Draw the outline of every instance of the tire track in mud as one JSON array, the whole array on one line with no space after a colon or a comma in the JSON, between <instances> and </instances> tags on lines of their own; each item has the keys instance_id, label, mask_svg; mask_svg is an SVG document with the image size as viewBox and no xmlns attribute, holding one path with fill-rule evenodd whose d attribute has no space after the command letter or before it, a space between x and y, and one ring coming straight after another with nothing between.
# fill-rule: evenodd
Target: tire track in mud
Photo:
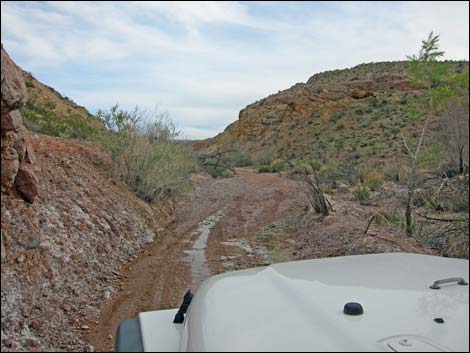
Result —
<instances>
[{"instance_id":1,"label":"tire track in mud","mask_svg":"<svg viewBox=\"0 0 470 353\"><path fill-rule=\"evenodd\" d=\"M99 319L89 323L90 331L83 338L99 351L114 350L114 338L117 327L121 321L134 317L140 312L178 307L182 297L187 288L196 289L203 280L213 274L224 272L224 259L228 258L233 251L233 246L224 245L223 242L257 232L268 224L281 217L300 209L302 205L296 197L296 185L292 181L274 174L258 174L252 171L239 169L235 178L215 179L205 178L187 199L181 205L173 223L168 226L161 237L141 251L134 262L127 264L117 284L119 290L114 292L110 300L103 303ZM236 256L242 267L246 268L264 264L262 257L252 253L242 252Z\"/></svg>"}]
</instances>

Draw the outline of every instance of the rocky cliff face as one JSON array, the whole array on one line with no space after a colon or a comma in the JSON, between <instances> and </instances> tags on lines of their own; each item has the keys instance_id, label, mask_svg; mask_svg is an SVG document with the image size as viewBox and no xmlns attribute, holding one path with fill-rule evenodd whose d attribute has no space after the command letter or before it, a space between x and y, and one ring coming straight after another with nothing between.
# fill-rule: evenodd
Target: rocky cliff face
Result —
<instances>
[{"instance_id":1,"label":"rocky cliff face","mask_svg":"<svg viewBox=\"0 0 470 353\"><path fill-rule=\"evenodd\" d=\"M1 178L1 190L2 194L8 194L15 190L25 201L33 203L38 193L38 181L36 175L36 167L34 161L34 153L30 143L29 143L19 110L27 100L26 88L24 83L21 69L13 62L4 49L2 43L1 52L1 167L2 171Z\"/></svg>"}]
</instances>

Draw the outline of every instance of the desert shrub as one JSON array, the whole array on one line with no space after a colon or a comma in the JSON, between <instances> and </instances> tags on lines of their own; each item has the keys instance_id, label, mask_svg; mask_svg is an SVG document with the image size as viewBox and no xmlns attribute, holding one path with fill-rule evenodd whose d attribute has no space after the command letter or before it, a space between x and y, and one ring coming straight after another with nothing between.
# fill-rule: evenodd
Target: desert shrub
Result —
<instances>
[{"instance_id":1,"label":"desert shrub","mask_svg":"<svg viewBox=\"0 0 470 353\"><path fill-rule=\"evenodd\" d=\"M358 184L360 185L357 185L353 192L353 193L357 200L362 201L360 202L365 201L369 199L371 195L370 196L370 191L368 187L362 184Z\"/></svg>"},{"instance_id":2,"label":"desert shrub","mask_svg":"<svg viewBox=\"0 0 470 353\"><path fill-rule=\"evenodd\" d=\"M374 107L378 107L380 104L378 99L374 96L370 98L369 99L369 106Z\"/></svg>"},{"instance_id":3,"label":"desert shrub","mask_svg":"<svg viewBox=\"0 0 470 353\"><path fill-rule=\"evenodd\" d=\"M404 215L402 211L398 209L392 209L394 210L389 210L384 212L380 218L376 218L379 223L379 224L386 225L391 228L403 231L405 230L405 220ZM412 226L414 230L415 229L417 228L417 223L413 222Z\"/></svg>"},{"instance_id":4,"label":"desert shrub","mask_svg":"<svg viewBox=\"0 0 470 353\"><path fill-rule=\"evenodd\" d=\"M235 151L230 153L228 157L229 161L230 159L230 164L234 166L235 167L244 167L253 165L253 162L249 153L249 152L243 149L238 149Z\"/></svg>"},{"instance_id":5,"label":"desert shrub","mask_svg":"<svg viewBox=\"0 0 470 353\"><path fill-rule=\"evenodd\" d=\"M317 169L320 177L323 181L336 179L335 178L336 174L335 176L336 166L331 162L328 162L321 164Z\"/></svg>"},{"instance_id":6,"label":"desert shrub","mask_svg":"<svg viewBox=\"0 0 470 353\"><path fill-rule=\"evenodd\" d=\"M357 108L355 111L355 113L359 115L363 115L364 114L364 110L361 108Z\"/></svg>"},{"instance_id":7,"label":"desert shrub","mask_svg":"<svg viewBox=\"0 0 470 353\"><path fill-rule=\"evenodd\" d=\"M294 122L292 123L288 126L288 130L290 131L296 129L298 126L299 125L298 122Z\"/></svg>"},{"instance_id":8,"label":"desert shrub","mask_svg":"<svg viewBox=\"0 0 470 353\"><path fill-rule=\"evenodd\" d=\"M286 168L285 163L283 161L279 161L277 162L273 162L271 165L271 169L273 173L276 173L284 171Z\"/></svg>"},{"instance_id":9,"label":"desert shrub","mask_svg":"<svg viewBox=\"0 0 470 353\"><path fill-rule=\"evenodd\" d=\"M234 176L234 173L228 169L226 169L222 171L221 177L224 178L230 178Z\"/></svg>"},{"instance_id":10,"label":"desert shrub","mask_svg":"<svg viewBox=\"0 0 470 353\"><path fill-rule=\"evenodd\" d=\"M296 163L295 166L291 167L289 170L290 175L295 175L303 173L306 174L310 174L312 173L311 169L307 163L303 162L298 162L300 163Z\"/></svg>"},{"instance_id":11,"label":"desert shrub","mask_svg":"<svg viewBox=\"0 0 470 353\"><path fill-rule=\"evenodd\" d=\"M331 121L336 124L338 120L339 120L343 117L344 113L345 112L340 111L336 111L332 113L331 117Z\"/></svg>"},{"instance_id":12,"label":"desert shrub","mask_svg":"<svg viewBox=\"0 0 470 353\"><path fill-rule=\"evenodd\" d=\"M399 102L399 104L406 105L408 102L408 92L405 92L401 98Z\"/></svg>"},{"instance_id":13,"label":"desert shrub","mask_svg":"<svg viewBox=\"0 0 470 353\"><path fill-rule=\"evenodd\" d=\"M382 171L385 179L391 181L397 182L400 181L400 166L399 164L395 162L396 163L386 163L383 168Z\"/></svg>"},{"instance_id":14,"label":"desert shrub","mask_svg":"<svg viewBox=\"0 0 470 353\"><path fill-rule=\"evenodd\" d=\"M453 257L464 258L469 259L469 224L470 220L468 214L460 218L458 223L451 228L453 228L451 233L452 235L448 238L447 245L447 255Z\"/></svg>"},{"instance_id":15,"label":"desert shrub","mask_svg":"<svg viewBox=\"0 0 470 353\"><path fill-rule=\"evenodd\" d=\"M223 174L225 170L225 168L218 166L211 165L207 165L202 168L206 171L206 172L214 178L220 177L224 175Z\"/></svg>"},{"instance_id":16,"label":"desert shrub","mask_svg":"<svg viewBox=\"0 0 470 353\"><path fill-rule=\"evenodd\" d=\"M346 182L350 184L353 184L355 177L355 171L356 167L352 162L351 160L341 160L336 163L334 171L334 175L335 179L340 180Z\"/></svg>"},{"instance_id":17,"label":"desert shrub","mask_svg":"<svg viewBox=\"0 0 470 353\"><path fill-rule=\"evenodd\" d=\"M47 100L44 104L44 105L47 109L51 109L51 110L55 109L56 106L55 103L49 100Z\"/></svg>"},{"instance_id":18,"label":"desert shrub","mask_svg":"<svg viewBox=\"0 0 470 353\"><path fill-rule=\"evenodd\" d=\"M464 212L468 213L469 211L469 191L468 186L467 184L467 188L464 189L459 193L452 199L449 200L448 207L450 211L455 212Z\"/></svg>"},{"instance_id":19,"label":"desert shrub","mask_svg":"<svg viewBox=\"0 0 470 353\"><path fill-rule=\"evenodd\" d=\"M270 173L271 171L271 167L268 165L261 165L258 169L258 173Z\"/></svg>"},{"instance_id":20,"label":"desert shrub","mask_svg":"<svg viewBox=\"0 0 470 353\"><path fill-rule=\"evenodd\" d=\"M196 166L195 159L187 147L174 141L179 134L167 114L149 113L136 107L132 113L119 109L117 105L108 112L99 111L98 115L106 125L108 133L103 135L100 141L104 147L111 151L113 162L113 175L115 179L122 181L141 198L148 202L158 199L163 199L179 194L190 186L189 179Z\"/></svg>"},{"instance_id":21,"label":"desert shrub","mask_svg":"<svg viewBox=\"0 0 470 353\"><path fill-rule=\"evenodd\" d=\"M384 180L384 176L381 172L377 171L366 165L359 165L352 167L352 184L361 185L365 186L370 190L375 191L379 189L382 185Z\"/></svg>"},{"instance_id":22,"label":"desert shrub","mask_svg":"<svg viewBox=\"0 0 470 353\"><path fill-rule=\"evenodd\" d=\"M68 114L62 115L58 115L55 110L55 104L49 100L44 103L39 103L33 99L29 99L21 110L24 122L27 128L32 131L48 135L67 138L86 140L95 140L104 131L100 131L99 124L93 125L79 116L71 114L71 111L67 110Z\"/></svg>"},{"instance_id":23,"label":"desert shrub","mask_svg":"<svg viewBox=\"0 0 470 353\"><path fill-rule=\"evenodd\" d=\"M384 178L383 174L377 171L373 170L370 170L365 176L364 184L372 191L376 191L379 190L383 183Z\"/></svg>"},{"instance_id":24,"label":"desert shrub","mask_svg":"<svg viewBox=\"0 0 470 353\"><path fill-rule=\"evenodd\" d=\"M368 167L366 166L360 165L353 167L353 173L352 180L353 184L365 184L367 175L369 172L370 171Z\"/></svg>"},{"instance_id":25,"label":"desert shrub","mask_svg":"<svg viewBox=\"0 0 470 353\"><path fill-rule=\"evenodd\" d=\"M273 153L270 149L269 151L263 151L259 153L257 153L254 157L254 164L257 165L263 166L264 165L269 165L273 162L274 156L273 158Z\"/></svg>"}]
</instances>

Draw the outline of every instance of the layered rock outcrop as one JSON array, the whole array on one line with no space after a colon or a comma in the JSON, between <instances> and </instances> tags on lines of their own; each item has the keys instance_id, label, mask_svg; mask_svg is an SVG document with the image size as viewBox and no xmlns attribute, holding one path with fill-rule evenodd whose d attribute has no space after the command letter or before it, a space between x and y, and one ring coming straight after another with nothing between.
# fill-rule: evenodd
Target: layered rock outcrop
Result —
<instances>
[{"instance_id":1,"label":"layered rock outcrop","mask_svg":"<svg viewBox=\"0 0 470 353\"><path fill-rule=\"evenodd\" d=\"M30 203L34 202L38 194L38 180L36 176L36 169L34 161L34 153L32 148L28 141L25 128L22 123L22 118L18 109L22 107L27 100L27 94L21 70L12 60L4 49L2 43L1 50L1 170L1 190L2 194L15 191L26 201Z\"/></svg>"}]
</instances>

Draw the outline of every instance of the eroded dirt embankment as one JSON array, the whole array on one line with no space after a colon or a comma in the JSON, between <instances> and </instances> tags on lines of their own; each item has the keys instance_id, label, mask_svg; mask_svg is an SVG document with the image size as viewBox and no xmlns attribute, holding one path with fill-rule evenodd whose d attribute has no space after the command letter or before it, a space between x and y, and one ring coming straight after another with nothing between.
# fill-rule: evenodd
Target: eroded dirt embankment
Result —
<instances>
[{"instance_id":1,"label":"eroded dirt embankment","mask_svg":"<svg viewBox=\"0 0 470 353\"><path fill-rule=\"evenodd\" d=\"M122 184L113 182L111 177L112 163L109 156L93 145L85 142L75 142L37 134L27 133L36 157L39 194L32 205L13 195L2 193L1 205L2 262L1 271L1 351L44 351L55 350L82 351L91 348L80 337L86 328L88 318L97 318L100 313L99 304L105 299L114 295L121 271L137 251L154 240L171 218L171 205L154 207L140 200Z\"/></svg>"},{"instance_id":2,"label":"eroded dirt embankment","mask_svg":"<svg viewBox=\"0 0 470 353\"><path fill-rule=\"evenodd\" d=\"M306 213L306 202L297 184L287 177L274 174L261 174L248 170L239 169L235 178L215 179L201 175L193 176L195 188L176 208L174 221L166 228L161 237L141 251L136 260L125 269L119 291L101 307L101 315L98 321L89 323L90 331L83 337L98 350L112 350L116 328L120 321L134 317L141 311L157 310L178 307L185 291L189 288L196 290L201 281L210 275L227 271L267 265L273 263L306 258L392 251L429 252L412 240L376 227L365 236L364 231L367 224L367 209L348 199L347 195L333 195L334 213L326 218L320 218Z\"/></svg>"}]
</instances>

